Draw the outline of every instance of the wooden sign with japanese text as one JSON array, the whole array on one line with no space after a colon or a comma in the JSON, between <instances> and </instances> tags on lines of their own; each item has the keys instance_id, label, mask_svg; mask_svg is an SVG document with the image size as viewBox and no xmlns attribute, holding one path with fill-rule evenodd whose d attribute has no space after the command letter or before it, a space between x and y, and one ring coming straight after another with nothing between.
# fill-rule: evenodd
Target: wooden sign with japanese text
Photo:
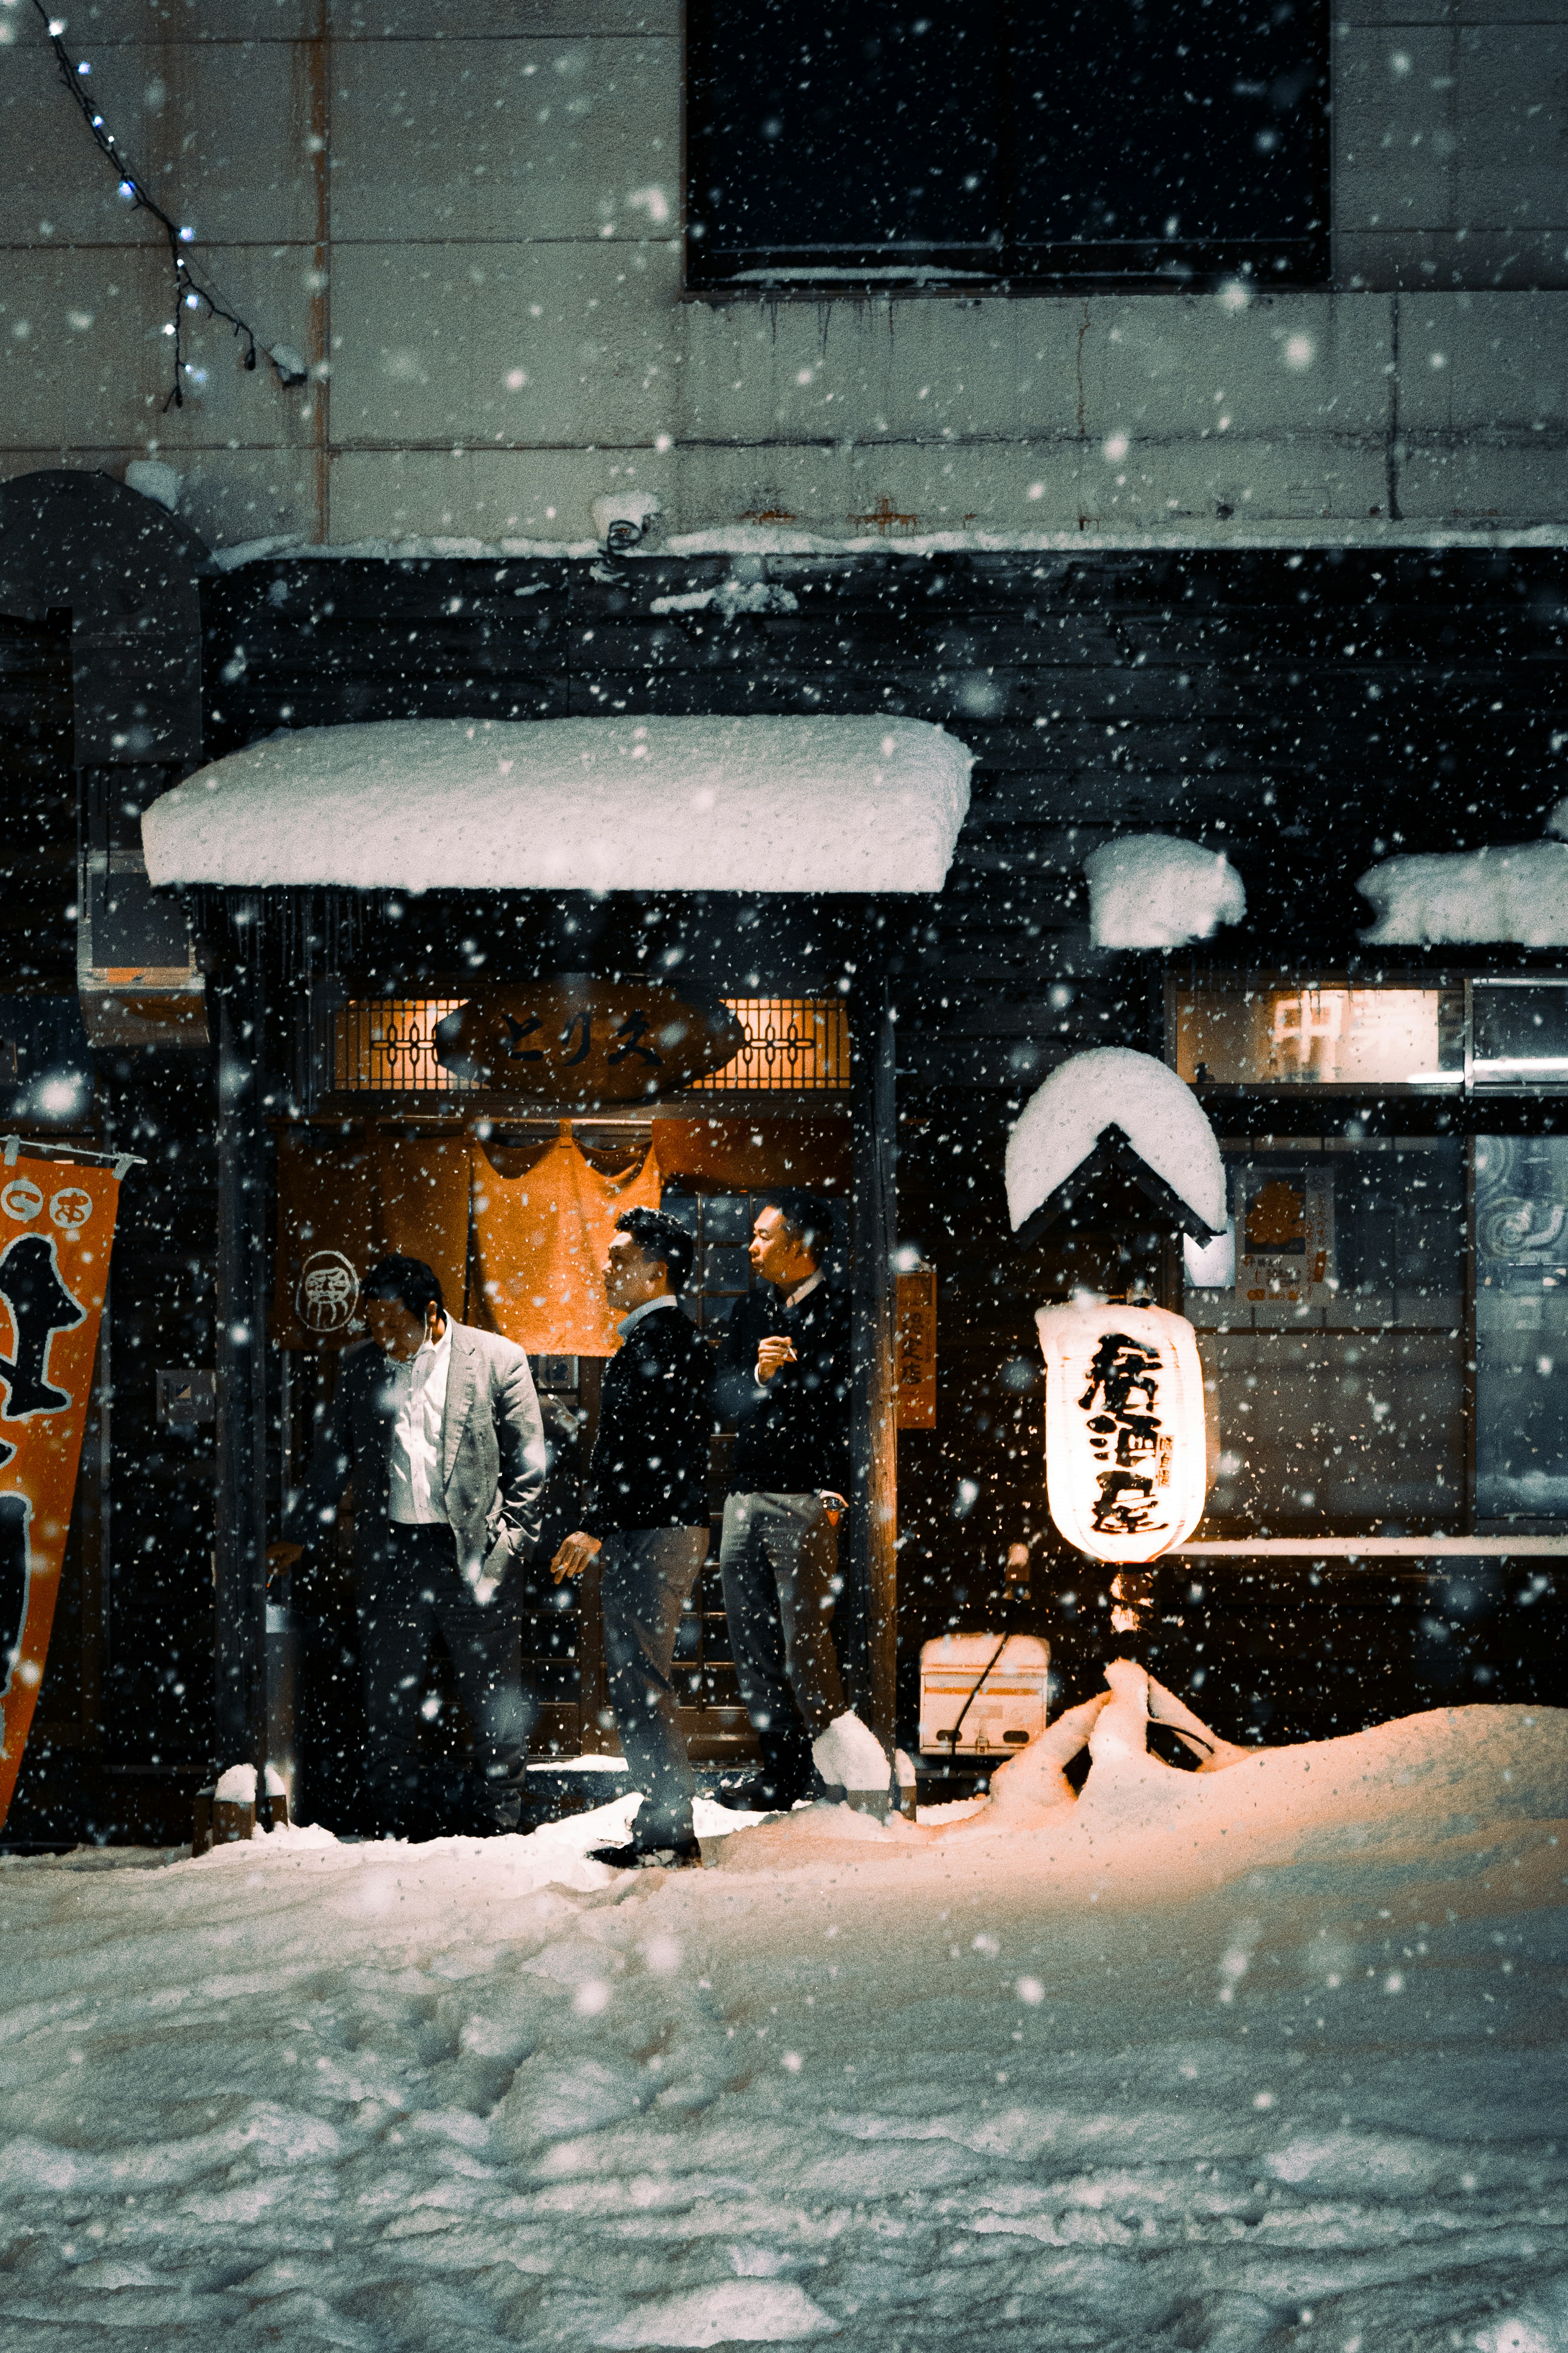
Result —
<instances>
[{"instance_id":1,"label":"wooden sign with japanese text","mask_svg":"<svg viewBox=\"0 0 1568 2353\"><path fill-rule=\"evenodd\" d=\"M83 1436L118 1208L119 1180L113 1169L26 1155L25 1150L0 1166L0 1825L6 1817L44 1673Z\"/></svg>"},{"instance_id":2,"label":"wooden sign with japanese text","mask_svg":"<svg viewBox=\"0 0 1568 2353\"><path fill-rule=\"evenodd\" d=\"M936 1274L934 1269L924 1265L898 1273L897 1320L896 1422L899 1429L933 1429L937 1423L936 1362Z\"/></svg>"},{"instance_id":3,"label":"wooden sign with japanese text","mask_svg":"<svg viewBox=\"0 0 1568 2353\"><path fill-rule=\"evenodd\" d=\"M436 1059L455 1076L516 1095L584 1105L644 1101L670 1094L722 1068L745 1047L746 1034L739 1019L722 1004L691 1004L660 983L555 980L484 989L437 1025L433 1037Z\"/></svg>"}]
</instances>

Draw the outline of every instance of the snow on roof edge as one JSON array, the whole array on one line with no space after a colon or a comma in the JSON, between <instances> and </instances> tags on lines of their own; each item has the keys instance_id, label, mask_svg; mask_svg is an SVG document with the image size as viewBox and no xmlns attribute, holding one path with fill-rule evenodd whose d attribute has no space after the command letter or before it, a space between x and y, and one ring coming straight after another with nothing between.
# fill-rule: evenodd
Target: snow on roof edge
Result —
<instances>
[{"instance_id":1,"label":"snow on roof edge","mask_svg":"<svg viewBox=\"0 0 1568 2353\"><path fill-rule=\"evenodd\" d=\"M1339 524L1248 522L1236 528L1195 518L1190 525L1154 532L1060 530L1033 533L963 530L915 533L906 537L844 536L788 525L736 524L693 530L627 551L616 560L629 563L742 554L829 558L951 554L1184 553L1230 548L1260 551L1407 549L1437 552L1458 546L1498 550L1568 547L1568 524L1390 524L1351 521ZM221 574L267 560L421 562L444 561L588 560L605 554L600 542L430 536L321 545L285 533L215 548L205 567Z\"/></svg>"},{"instance_id":2,"label":"snow on roof edge","mask_svg":"<svg viewBox=\"0 0 1568 2353\"><path fill-rule=\"evenodd\" d=\"M973 752L931 723L862 716L634 717L524 721L392 721L297 731L245 747L188 777L147 809L142 831L149 878L158 886L520 889L933 893L942 889L968 806Z\"/></svg>"}]
</instances>

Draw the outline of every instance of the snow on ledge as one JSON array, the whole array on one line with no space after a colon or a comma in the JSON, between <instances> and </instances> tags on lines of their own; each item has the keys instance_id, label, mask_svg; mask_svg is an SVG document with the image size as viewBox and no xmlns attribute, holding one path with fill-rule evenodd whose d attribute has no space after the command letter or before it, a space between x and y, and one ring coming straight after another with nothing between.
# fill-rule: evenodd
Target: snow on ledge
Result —
<instances>
[{"instance_id":1,"label":"snow on ledge","mask_svg":"<svg viewBox=\"0 0 1568 2353\"><path fill-rule=\"evenodd\" d=\"M1218 924L1238 923L1246 914L1246 890L1224 852L1161 833L1124 837L1110 841L1084 861L1090 894L1090 943L1099 949L1170 949L1211 936Z\"/></svg>"},{"instance_id":2,"label":"snow on ledge","mask_svg":"<svg viewBox=\"0 0 1568 2353\"><path fill-rule=\"evenodd\" d=\"M1005 1178L1011 1223L1016 1232L1092 1153L1102 1131L1110 1124L1121 1127L1142 1159L1212 1230L1223 1229L1226 1218L1226 1177L1219 1147L1201 1104L1183 1080L1163 1062L1131 1049L1096 1049L1075 1056L1054 1070L1025 1107L1010 1134L1005 1155Z\"/></svg>"},{"instance_id":3,"label":"snow on ledge","mask_svg":"<svg viewBox=\"0 0 1568 2353\"><path fill-rule=\"evenodd\" d=\"M1196 517L1152 529L1028 531L1004 526L919 532L894 538L870 528L852 535L792 523L721 523L647 542L625 553L626 563L725 555L819 558L916 556L957 553L1046 554L1184 552L1227 547L1253 550L1408 549L1439 551L1458 546L1506 549L1568 547L1568 524L1400 523L1355 520L1305 522L1284 518L1253 520L1250 516L1234 522ZM369 561L407 563L470 560L510 562L523 558L587 560L604 556L600 542L430 535L321 545L289 533L217 546L207 562L220 575L259 561Z\"/></svg>"},{"instance_id":4,"label":"snow on ledge","mask_svg":"<svg viewBox=\"0 0 1568 2353\"><path fill-rule=\"evenodd\" d=\"M1376 910L1377 921L1362 934L1370 944L1457 944L1510 943L1530 947L1568 946L1568 842L1542 841L1464 852L1401 855L1383 861L1360 875L1355 888Z\"/></svg>"},{"instance_id":5,"label":"snow on ledge","mask_svg":"<svg viewBox=\"0 0 1568 2353\"><path fill-rule=\"evenodd\" d=\"M297 731L248 747L199 771L156 802L142 818L147 872L155 885L324 886L419 892L430 888L867 892L940 891L968 807L972 753L938 726L907 719L781 716L567 720L535 722L390 722Z\"/></svg>"}]
</instances>

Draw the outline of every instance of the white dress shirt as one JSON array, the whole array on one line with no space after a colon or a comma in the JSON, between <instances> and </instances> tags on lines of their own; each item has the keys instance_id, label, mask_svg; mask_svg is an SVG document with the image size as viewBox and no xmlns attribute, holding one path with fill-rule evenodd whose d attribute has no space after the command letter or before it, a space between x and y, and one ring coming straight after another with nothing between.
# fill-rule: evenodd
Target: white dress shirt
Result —
<instances>
[{"instance_id":1,"label":"white dress shirt","mask_svg":"<svg viewBox=\"0 0 1568 2353\"><path fill-rule=\"evenodd\" d=\"M410 1362L390 1365L387 1386L395 1409L389 1462L389 1518L400 1525L447 1525L443 1498L442 1433L451 1347L451 1326L448 1319L438 1341L424 1340Z\"/></svg>"},{"instance_id":2,"label":"white dress shirt","mask_svg":"<svg viewBox=\"0 0 1568 2353\"><path fill-rule=\"evenodd\" d=\"M786 1296L785 1306L793 1309L801 1303L824 1280L821 1270L817 1269Z\"/></svg>"}]
</instances>

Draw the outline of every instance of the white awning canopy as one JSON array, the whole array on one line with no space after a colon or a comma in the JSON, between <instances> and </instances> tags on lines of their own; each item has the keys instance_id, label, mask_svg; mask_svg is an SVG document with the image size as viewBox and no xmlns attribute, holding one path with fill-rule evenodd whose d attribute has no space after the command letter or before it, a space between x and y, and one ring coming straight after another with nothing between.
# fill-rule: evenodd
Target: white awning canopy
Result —
<instances>
[{"instance_id":1,"label":"white awning canopy","mask_svg":"<svg viewBox=\"0 0 1568 2353\"><path fill-rule=\"evenodd\" d=\"M968 805L973 753L938 726L905 718L762 716L490 722L388 722L297 731L236 752L190 776L145 812L142 828L146 866L153 884L428 889L879 892L940 891Z\"/></svg>"}]
</instances>

